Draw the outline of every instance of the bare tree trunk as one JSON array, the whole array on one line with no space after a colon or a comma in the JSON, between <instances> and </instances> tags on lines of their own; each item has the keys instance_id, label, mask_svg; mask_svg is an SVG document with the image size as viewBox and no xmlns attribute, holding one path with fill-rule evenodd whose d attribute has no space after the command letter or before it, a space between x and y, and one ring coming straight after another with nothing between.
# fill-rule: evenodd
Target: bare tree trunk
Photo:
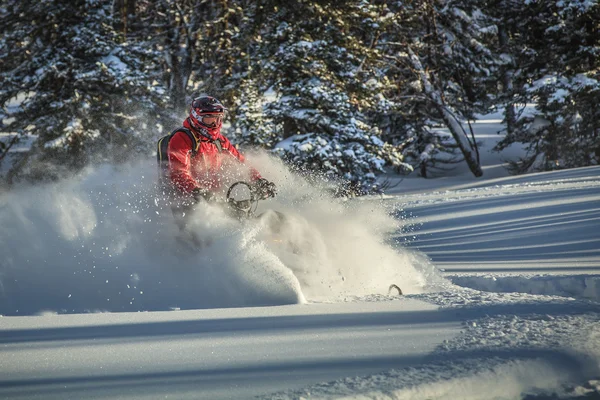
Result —
<instances>
[{"instance_id":1,"label":"bare tree trunk","mask_svg":"<svg viewBox=\"0 0 600 400\"><path fill-rule=\"evenodd\" d=\"M136 7L136 0L126 0L126 6L127 14L128 16L132 16L135 15Z\"/></svg>"},{"instance_id":2,"label":"bare tree trunk","mask_svg":"<svg viewBox=\"0 0 600 400\"><path fill-rule=\"evenodd\" d=\"M180 29L173 28L167 33L164 53L169 79L168 85L171 102L177 109L180 109L184 104L183 98L185 97L185 86L187 82L184 83L180 63L180 54L182 51L179 36L180 38Z\"/></svg>"},{"instance_id":3,"label":"bare tree trunk","mask_svg":"<svg viewBox=\"0 0 600 400\"><path fill-rule=\"evenodd\" d=\"M508 100L505 106L505 116L507 128L507 134L511 135L514 131L516 123L516 118L514 104L508 97L512 94L513 86L512 74L509 66L504 66L502 74L503 91ZM498 37L501 51L506 53L508 50L509 40L507 29L503 24L499 24Z\"/></svg>"},{"instance_id":4,"label":"bare tree trunk","mask_svg":"<svg viewBox=\"0 0 600 400\"><path fill-rule=\"evenodd\" d=\"M477 156L476 143L471 143L466 132L463 127L444 103L443 97L439 91L433 87L419 59L409 46L408 51L410 56L410 60L413 67L418 75L423 86L423 92L441 114L443 119L460 149L469 168L475 177L481 177L483 173Z\"/></svg>"},{"instance_id":5,"label":"bare tree trunk","mask_svg":"<svg viewBox=\"0 0 600 400\"><path fill-rule=\"evenodd\" d=\"M127 34L131 19L135 18L136 6L136 0L113 0L112 6L112 10L114 25L115 30L120 31L125 35Z\"/></svg>"},{"instance_id":6,"label":"bare tree trunk","mask_svg":"<svg viewBox=\"0 0 600 400\"><path fill-rule=\"evenodd\" d=\"M197 52L195 44L200 25L200 21L197 10L187 12L183 10L178 6L177 8L178 14L177 19L173 24L172 28L167 35L165 46L165 60L168 66L169 80L169 92L172 104L178 109L184 108L187 104L186 92L188 83L192 72L193 65L197 56ZM187 21L186 14L191 15Z\"/></svg>"},{"instance_id":7,"label":"bare tree trunk","mask_svg":"<svg viewBox=\"0 0 600 400\"><path fill-rule=\"evenodd\" d=\"M19 140L19 135L15 134L9 142L8 145L4 145L0 146L0 167L2 162L6 156L8 156L10 150ZM0 176L0 195L3 190L4 185L7 189L12 183L12 177L14 166L9 166L8 171L6 175L6 179L2 182L2 176Z\"/></svg>"}]
</instances>

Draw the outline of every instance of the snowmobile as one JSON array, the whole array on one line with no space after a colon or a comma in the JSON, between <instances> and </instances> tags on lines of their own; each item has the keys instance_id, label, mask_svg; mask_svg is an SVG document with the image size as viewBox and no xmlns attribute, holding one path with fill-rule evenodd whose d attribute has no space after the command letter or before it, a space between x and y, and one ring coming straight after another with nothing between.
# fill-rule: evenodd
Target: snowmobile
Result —
<instances>
[{"instance_id":1,"label":"snowmobile","mask_svg":"<svg viewBox=\"0 0 600 400\"><path fill-rule=\"evenodd\" d=\"M228 214L244 223L251 222L260 224L262 228L262 238L270 248L274 249L278 255L282 255L282 251L295 256L309 257L326 252L325 246L320 233L304 219L296 215L287 215L281 212L270 209L258 214L256 213L259 202L275 196L274 192L256 186L244 181L239 181L232 184L227 191L225 198Z\"/></svg>"},{"instance_id":2,"label":"snowmobile","mask_svg":"<svg viewBox=\"0 0 600 400\"><path fill-rule=\"evenodd\" d=\"M242 223L258 221L264 224L270 236L279 233L282 226L286 220L285 215L277 211L269 210L257 215L258 202L275 196L275 192L270 188L266 188L243 181L239 181L232 184L227 190L225 197L213 195L204 198L204 205L216 206L220 208L224 211L225 215ZM204 238L196 231L197 227L192 224L186 224L181 230L177 238L178 243L182 245L184 249L193 253L200 249L209 246L212 242L212 238Z\"/></svg>"},{"instance_id":3,"label":"snowmobile","mask_svg":"<svg viewBox=\"0 0 600 400\"><path fill-rule=\"evenodd\" d=\"M212 200L223 207L225 214L243 224L251 224L259 229L256 238L262 241L270 251L280 259L282 263L292 270L304 287L309 287L316 279L320 285L325 286L342 283L345 279L340 270L336 274L326 273L327 278L322 278L316 270L317 266L329 259L329 250L321 232L306 219L295 213L284 213L270 209L257 214L259 203L275 196L274 192L265 191L261 187L245 181L238 181L229 186L223 200ZM403 293L398 285L393 284L388 287L388 295L393 295L395 291L400 297Z\"/></svg>"}]
</instances>

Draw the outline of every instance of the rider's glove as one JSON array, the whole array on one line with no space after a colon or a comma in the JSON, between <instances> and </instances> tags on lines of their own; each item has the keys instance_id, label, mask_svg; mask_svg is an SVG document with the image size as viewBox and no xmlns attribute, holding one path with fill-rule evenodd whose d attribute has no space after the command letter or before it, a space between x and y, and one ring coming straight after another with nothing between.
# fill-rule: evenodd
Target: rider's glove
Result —
<instances>
[{"instance_id":1,"label":"rider's glove","mask_svg":"<svg viewBox=\"0 0 600 400\"><path fill-rule=\"evenodd\" d=\"M194 188L191 193L192 193L192 196L196 202L200 202L201 200L208 201L212 198L212 192L199 188Z\"/></svg>"},{"instance_id":2,"label":"rider's glove","mask_svg":"<svg viewBox=\"0 0 600 400\"><path fill-rule=\"evenodd\" d=\"M262 178L259 179L254 182L254 187L260 199L264 199L276 196L276 187L274 183Z\"/></svg>"}]
</instances>

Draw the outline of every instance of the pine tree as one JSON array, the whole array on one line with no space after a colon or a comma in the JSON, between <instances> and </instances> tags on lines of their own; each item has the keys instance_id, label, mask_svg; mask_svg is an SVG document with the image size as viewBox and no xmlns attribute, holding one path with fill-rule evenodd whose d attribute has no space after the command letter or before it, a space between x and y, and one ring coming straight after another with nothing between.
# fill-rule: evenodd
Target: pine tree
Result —
<instances>
[{"instance_id":1,"label":"pine tree","mask_svg":"<svg viewBox=\"0 0 600 400\"><path fill-rule=\"evenodd\" d=\"M364 84L376 75L369 60L373 55L373 50L361 35L364 29L371 27L372 8L365 2L299 2L291 6L281 5L272 12L268 19L270 23L261 32L264 44L258 53L257 61L260 65L260 73L264 78L266 87L271 87L277 97L266 106L266 115L276 132L276 140L283 141L275 148L276 152L299 168L318 172L331 177L341 177L353 183L367 187L375 181L376 173L384 172L384 165L397 166L402 165L402 156L395 147L381 140L381 130L372 123L370 115L377 104L376 87Z\"/></svg>"},{"instance_id":2,"label":"pine tree","mask_svg":"<svg viewBox=\"0 0 600 400\"><path fill-rule=\"evenodd\" d=\"M7 0L0 7L0 134L0 160L9 182L20 178L49 179L62 177L93 162L121 161L136 153L148 155L156 137L182 120L192 94L211 93L230 107L229 134L240 143L270 149L298 167L344 179L369 190L379 173L416 168L426 177L450 160L464 158L478 176L477 148L466 121L496 102L506 104L507 135L498 148L517 142L529 145L530 155L514 166L517 171L591 165L600 162L599 85L598 67L600 6L595 2L572 0L557 2L502 0L374 0L315 1L245 0L116 0L112 3L93 0L23 2ZM536 101L536 113L529 118L512 114L514 104ZM19 139L32 144L30 152L9 154ZM452 133L452 141L446 141L437 131L442 126Z\"/></svg>"},{"instance_id":3,"label":"pine tree","mask_svg":"<svg viewBox=\"0 0 600 400\"><path fill-rule=\"evenodd\" d=\"M249 79L242 82L240 90L238 104L233 111L234 121L230 138L240 145L248 145L267 149L271 149L278 143L278 138L275 128L272 123L265 115L265 99L260 91L257 83Z\"/></svg>"},{"instance_id":4,"label":"pine tree","mask_svg":"<svg viewBox=\"0 0 600 400\"><path fill-rule=\"evenodd\" d=\"M484 2L462 1L424 1L394 2L387 4L394 16L388 25L380 44L388 64L388 75L393 77L396 87L394 91L389 91L387 96L397 114L388 118L395 121L393 128L387 135L393 142L412 141L404 147L406 152L419 155L417 162L435 163L436 158L424 153L434 149L440 150L439 141L422 139L433 137L431 133L435 126L446 126L475 176L480 176L482 172L479 163L476 145L463 121L471 119L476 112L480 112L489 108L488 93L493 90L493 84L498 63L489 44L496 31L492 20L483 10ZM451 148L446 148L447 152L452 152Z\"/></svg>"},{"instance_id":5,"label":"pine tree","mask_svg":"<svg viewBox=\"0 0 600 400\"><path fill-rule=\"evenodd\" d=\"M63 177L94 161L123 161L133 153L147 151L149 142L147 133L157 121L155 117L159 113L162 91L161 85L153 85L144 72L145 59L153 57L145 49L123 43L110 24L110 7L94 0L25 2L9 0L0 17L2 48L0 71L3 82L0 94L0 104L7 111L4 119L11 122L2 126L1 131L33 139L31 150L23 155L12 167L5 178L10 182L20 177L35 179L51 179Z\"/></svg>"},{"instance_id":6,"label":"pine tree","mask_svg":"<svg viewBox=\"0 0 600 400\"><path fill-rule=\"evenodd\" d=\"M521 18L528 22L518 25L519 40L528 45L514 56L521 70L515 76L514 96L524 103L535 102L535 112L518 120L515 131L509 133L497 148L502 149L515 142L526 144L528 152L524 159L512 164L512 170L517 173L599 164L600 160L600 130L597 105L600 100L600 82L597 63L600 46L597 23L600 17L600 7L597 3L581 1L569 1L555 3L529 3L521 7Z\"/></svg>"}]
</instances>

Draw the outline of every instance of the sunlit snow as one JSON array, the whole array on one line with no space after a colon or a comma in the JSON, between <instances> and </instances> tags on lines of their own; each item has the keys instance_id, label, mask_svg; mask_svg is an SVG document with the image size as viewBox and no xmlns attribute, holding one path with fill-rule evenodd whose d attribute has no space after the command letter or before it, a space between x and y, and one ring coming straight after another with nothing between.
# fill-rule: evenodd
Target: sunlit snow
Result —
<instances>
[{"instance_id":1,"label":"sunlit snow","mask_svg":"<svg viewBox=\"0 0 600 400\"><path fill-rule=\"evenodd\" d=\"M283 235L297 245L289 247L262 235L261 225L241 225L212 208L200 210L189 219L206 246L198 251L181 242L168 210L161 208L153 187L155 167L149 160L119 169L107 166L88 170L77 179L48 185L17 189L0 197L0 314L0 398L185 398L470 399L579 399L600 397L600 208L600 166L512 177L501 166L521 153L514 147L500 154L489 152L499 138L494 114L486 122L473 125L481 145L484 176L476 180L463 166L435 179L396 178L397 185L385 195L344 201L332 199L266 156L249 157L279 187L279 196L260 205L287 213L292 221ZM404 296L388 290L391 283L401 286Z\"/></svg>"}]
</instances>

